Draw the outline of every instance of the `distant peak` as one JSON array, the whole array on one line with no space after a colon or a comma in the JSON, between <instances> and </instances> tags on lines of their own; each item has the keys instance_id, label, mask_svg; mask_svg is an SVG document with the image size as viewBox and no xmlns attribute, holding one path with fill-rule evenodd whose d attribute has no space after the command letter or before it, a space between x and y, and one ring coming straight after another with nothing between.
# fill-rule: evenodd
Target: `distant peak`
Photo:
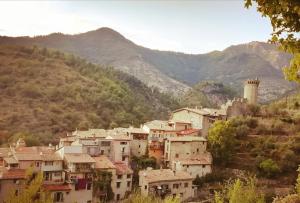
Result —
<instances>
[{"instance_id":1,"label":"distant peak","mask_svg":"<svg viewBox=\"0 0 300 203\"><path fill-rule=\"evenodd\" d=\"M125 37L118 32L108 27L102 27L100 28L99 28L95 30L84 33L85 34L93 34L105 36L105 35L108 36L108 35L111 36L120 38L124 38Z\"/></svg>"}]
</instances>

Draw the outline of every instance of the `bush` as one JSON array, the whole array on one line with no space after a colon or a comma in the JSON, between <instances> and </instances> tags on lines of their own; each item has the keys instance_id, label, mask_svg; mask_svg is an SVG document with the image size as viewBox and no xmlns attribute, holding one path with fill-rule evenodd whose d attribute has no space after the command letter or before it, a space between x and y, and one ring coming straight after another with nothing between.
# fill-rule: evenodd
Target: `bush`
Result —
<instances>
[{"instance_id":1,"label":"bush","mask_svg":"<svg viewBox=\"0 0 300 203\"><path fill-rule=\"evenodd\" d=\"M278 173L279 173L280 170L276 162L275 162L271 159L267 159L263 161L259 164L259 170L262 176L269 178L273 177Z\"/></svg>"},{"instance_id":2,"label":"bush","mask_svg":"<svg viewBox=\"0 0 300 203\"><path fill-rule=\"evenodd\" d=\"M241 125L237 127L236 128L236 136L240 137L244 137L248 135L250 130L248 126L244 124L242 125Z\"/></svg>"}]
</instances>

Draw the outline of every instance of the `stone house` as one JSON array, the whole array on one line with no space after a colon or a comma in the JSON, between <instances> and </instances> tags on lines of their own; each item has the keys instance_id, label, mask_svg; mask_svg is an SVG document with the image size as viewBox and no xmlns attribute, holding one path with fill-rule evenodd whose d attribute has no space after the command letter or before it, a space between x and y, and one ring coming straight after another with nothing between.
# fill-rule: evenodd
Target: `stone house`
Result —
<instances>
[{"instance_id":1,"label":"stone house","mask_svg":"<svg viewBox=\"0 0 300 203\"><path fill-rule=\"evenodd\" d=\"M114 162L114 164L116 168L116 176L113 176L113 187L112 187L115 194L115 195L114 199L117 201L121 200L127 197L130 192L131 192L132 188L132 184L133 172L131 168L126 164L123 162Z\"/></svg>"},{"instance_id":2,"label":"stone house","mask_svg":"<svg viewBox=\"0 0 300 203\"><path fill-rule=\"evenodd\" d=\"M149 133L144 130L145 129L139 128L130 127L128 128L114 128L114 131L125 134L131 139L130 148L132 157L133 156L134 156L138 157L146 155L147 151L148 143L148 139Z\"/></svg>"},{"instance_id":3,"label":"stone house","mask_svg":"<svg viewBox=\"0 0 300 203\"><path fill-rule=\"evenodd\" d=\"M70 183L71 190L69 194L64 198L64 202L92 202L92 170L95 166L95 161L90 155L82 153L64 153L64 163L65 167L66 179L67 183Z\"/></svg>"},{"instance_id":4,"label":"stone house","mask_svg":"<svg viewBox=\"0 0 300 203\"><path fill-rule=\"evenodd\" d=\"M189 159L190 157L204 154L206 151L207 144L207 140L206 139L202 137L189 136L186 136L182 137L169 138L165 141L164 154L164 161L166 165L166 166L170 167L170 164L176 159Z\"/></svg>"},{"instance_id":5,"label":"stone house","mask_svg":"<svg viewBox=\"0 0 300 203\"><path fill-rule=\"evenodd\" d=\"M141 190L141 194L145 196L151 195L163 198L167 196L179 197L181 202L185 201L194 196L194 191L192 187L192 183L193 177L188 173L184 171L173 171L170 169L162 169L154 170L151 168L146 169L148 170L143 170L139 172L139 186Z\"/></svg>"},{"instance_id":6,"label":"stone house","mask_svg":"<svg viewBox=\"0 0 300 203\"><path fill-rule=\"evenodd\" d=\"M191 156L190 158L186 158L176 159L173 161L172 160L171 169L174 171L184 171L188 173L194 178L198 177L197 176L201 177L206 175L212 172L212 157L210 153L206 153L201 155Z\"/></svg>"},{"instance_id":7,"label":"stone house","mask_svg":"<svg viewBox=\"0 0 300 203\"><path fill-rule=\"evenodd\" d=\"M9 198L10 195L17 195L24 189L25 185L26 174L26 170L22 169L12 169L6 170L5 168L1 168L0 173L0 202L5 202L6 197L7 198Z\"/></svg>"}]
</instances>

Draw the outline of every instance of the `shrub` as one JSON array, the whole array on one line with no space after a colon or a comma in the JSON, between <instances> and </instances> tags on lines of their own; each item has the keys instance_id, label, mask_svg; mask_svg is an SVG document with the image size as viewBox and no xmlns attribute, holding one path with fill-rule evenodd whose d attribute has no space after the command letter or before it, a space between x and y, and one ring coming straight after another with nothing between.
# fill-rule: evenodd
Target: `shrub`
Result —
<instances>
[{"instance_id":1,"label":"shrub","mask_svg":"<svg viewBox=\"0 0 300 203\"><path fill-rule=\"evenodd\" d=\"M247 136L248 135L250 130L248 126L244 124L242 125L241 125L237 127L236 128L236 136L241 137Z\"/></svg>"},{"instance_id":2,"label":"shrub","mask_svg":"<svg viewBox=\"0 0 300 203\"><path fill-rule=\"evenodd\" d=\"M279 173L280 170L276 162L275 162L271 159L267 159L263 161L259 164L259 170L262 176L263 175L265 177L269 178L273 177L278 173Z\"/></svg>"}]
</instances>

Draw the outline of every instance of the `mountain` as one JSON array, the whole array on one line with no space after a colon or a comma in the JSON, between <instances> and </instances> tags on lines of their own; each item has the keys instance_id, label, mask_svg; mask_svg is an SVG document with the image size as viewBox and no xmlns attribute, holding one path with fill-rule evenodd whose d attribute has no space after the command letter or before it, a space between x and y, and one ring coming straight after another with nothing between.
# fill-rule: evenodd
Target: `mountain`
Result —
<instances>
[{"instance_id":1,"label":"mountain","mask_svg":"<svg viewBox=\"0 0 300 203\"><path fill-rule=\"evenodd\" d=\"M156 89L151 89L134 77L116 70L95 65L72 55L44 48L13 46L0 46L0 134L4 134L8 136L19 132L33 134L46 144L55 139L52 135L57 135L79 128L85 129L90 128L108 128L120 126L138 125L151 119L165 119L170 111L178 107L178 103L169 96L158 92ZM0 141L7 138L0 135Z\"/></svg>"},{"instance_id":2,"label":"mountain","mask_svg":"<svg viewBox=\"0 0 300 203\"><path fill-rule=\"evenodd\" d=\"M289 55L278 51L276 46L261 42L253 42L229 47L222 51L216 51L205 54L194 55L174 52L153 50L139 46L125 38L119 33L109 28L100 28L100 29L80 34L72 35L68 35L56 33L45 36L27 37L0 37L0 44L35 45L57 49L77 55L95 63L111 66L136 77L150 87L155 87L164 92L173 93L176 95L181 95L189 91L192 86L203 80L213 80L233 87L241 93L243 81L249 78L259 77L261 83L259 97L262 102L272 100L290 91L294 88L293 84L285 81L281 71L281 67L288 64L290 57Z\"/></svg>"}]
</instances>

